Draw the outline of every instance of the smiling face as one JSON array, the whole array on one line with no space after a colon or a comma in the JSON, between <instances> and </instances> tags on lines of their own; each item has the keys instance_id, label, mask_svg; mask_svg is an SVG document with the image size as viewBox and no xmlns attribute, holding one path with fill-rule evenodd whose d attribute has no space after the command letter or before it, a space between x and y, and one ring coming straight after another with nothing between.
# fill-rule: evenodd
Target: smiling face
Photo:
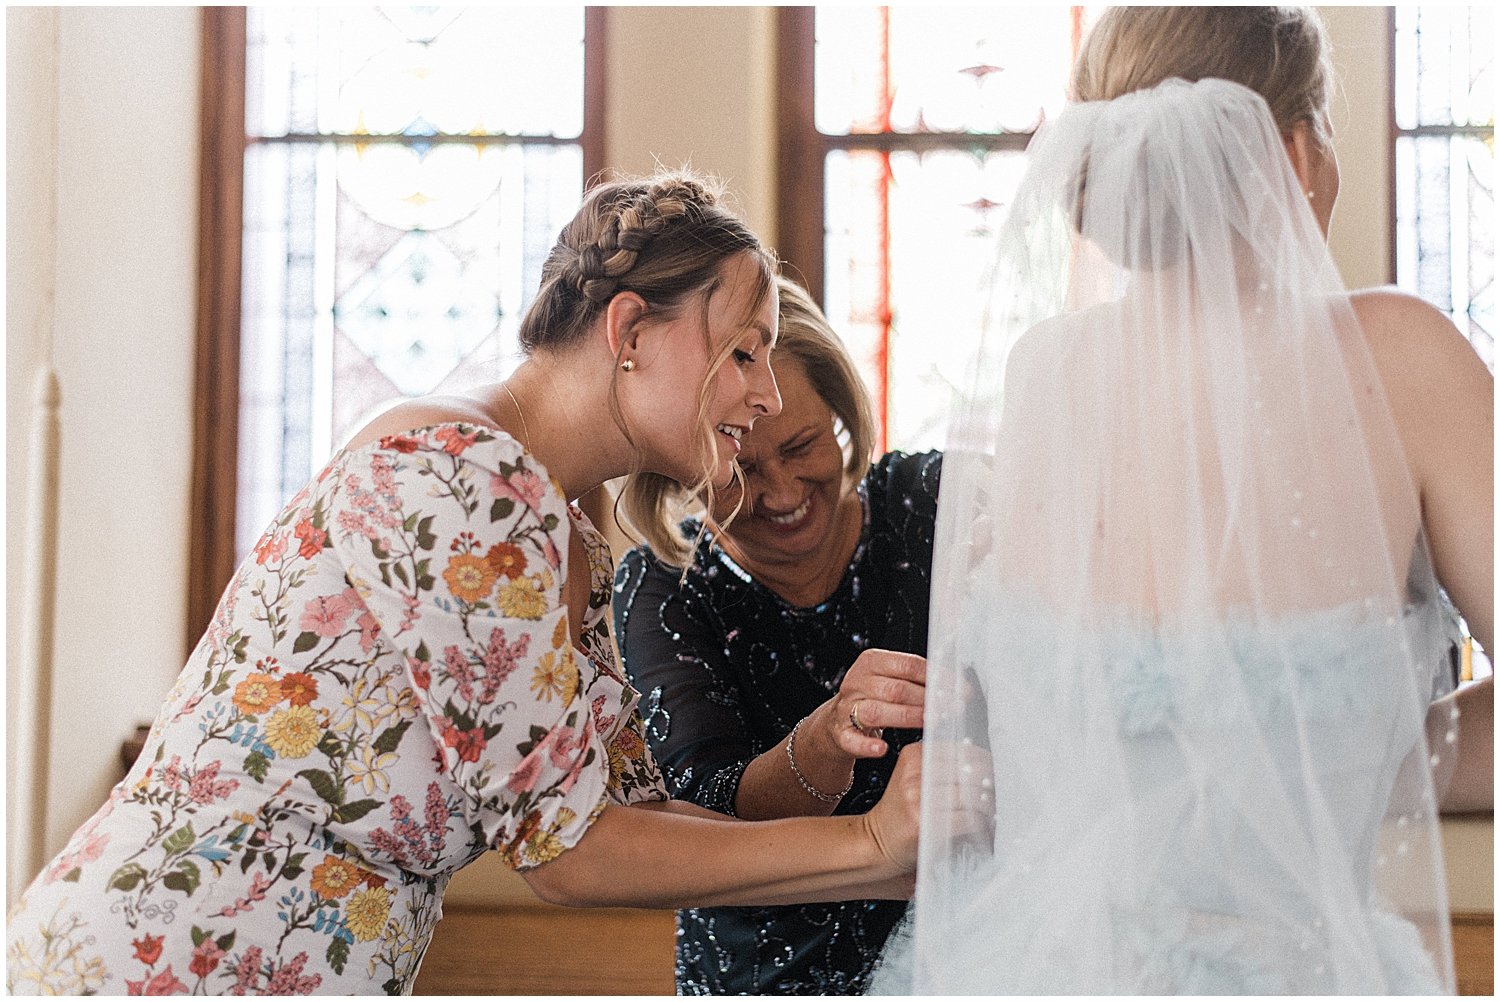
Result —
<instances>
[{"instance_id":1,"label":"smiling face","mask_svg":"<svg viewBox=\"0 0 1500 1002\"><path fill-rule=\"evenodd\" d=\"M732 463L741 451L743 440L757 420L778 414L783 406L769 361L777 330L778 302L774 289L767 295L758 261L746 253L729 259L705 294L644 337L638 350L639 370L617 377L631 392L633 412L643 416L631 424L648 467L687 485L697 485L706 474L715 488L724 488L732 481Z\"/></svg>"},{"instance_id":2,"label":"smiling face","mask_svg":"<svg viewBox=\"0 0 1500 1002\"><path fill-rule=\"evenodd\" d=\"M845 478L845 456L835 432L833 412L813 386L801 364L789 357L777 361L777 374L784 405L780 414L759 422L743 441L740 462L747 484L745 504L733 522L721 531L744 566L754 576L785 580L789 573L810 575L843 565L852 539L856 539L862 519L857 493ZM737 491L715 505L717 517L726 515L737 499Z\"/></svg>"}]
</instances>

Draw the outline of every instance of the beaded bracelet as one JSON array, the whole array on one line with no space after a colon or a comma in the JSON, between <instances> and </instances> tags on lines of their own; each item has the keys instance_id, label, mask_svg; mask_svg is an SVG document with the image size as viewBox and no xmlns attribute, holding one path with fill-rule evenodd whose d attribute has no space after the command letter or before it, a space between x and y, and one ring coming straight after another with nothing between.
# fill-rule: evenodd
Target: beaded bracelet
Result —
<instances>
[{"instance_id":1,"label":"beaded bracelet","mask_svg":"<svg viewBox=\"0 0 1500 1002\"><path fill-rule=\"evenodd\" d=\"M852 769L848 784L838 794L830 795L822 792L816 788L808 781L799 768L794 758L793 747L798 729L806 717L796 723L790 733L786 747L788 760L793 774L805 791L821 802L828 803L838 803L852 788L854 781L854 773Z\"/></svg>"}]
</instances>

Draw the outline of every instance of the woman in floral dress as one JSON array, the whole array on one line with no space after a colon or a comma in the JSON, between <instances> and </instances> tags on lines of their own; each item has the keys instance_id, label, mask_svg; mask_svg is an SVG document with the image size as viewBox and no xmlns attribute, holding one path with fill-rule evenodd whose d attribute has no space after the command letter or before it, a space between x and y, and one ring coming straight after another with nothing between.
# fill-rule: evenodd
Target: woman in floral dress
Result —
<instances>
[{"instance_id":1,"label":"woman in floral dress","mask_svg":"<svg viewBox=\"0 0 1500 1002\"><path fill-rule=\"evenodd\" d=\"M508 380L463 396L402 403L361 432L278 516L240 567L164 706L135 768L26 891L7 923L8 988L14 993L398 993L410 991L452 873L493 848L546 900L570 904L705 905L907 896L914 862L917 758L907 754L887 796L867 816L742 823L667 799L606 628L612 561L602 539L571 500L613 476L633 474L627 510L646 512L680 494L729 486L742 434L781 405L768 362L777 329L774 260L700 179L677 174L596 187L557 242L520 335L529 357Z\"/></svg>"}]
</instances>

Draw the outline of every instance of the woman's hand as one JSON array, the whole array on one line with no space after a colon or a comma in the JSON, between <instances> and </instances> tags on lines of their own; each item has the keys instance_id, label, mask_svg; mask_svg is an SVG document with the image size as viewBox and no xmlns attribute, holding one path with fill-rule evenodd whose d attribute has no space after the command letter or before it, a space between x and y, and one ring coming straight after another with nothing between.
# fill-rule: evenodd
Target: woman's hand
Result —
<instances>
[{"instance_id":1,"label":"woman's hand","mask_svg":"<svg viewBox=\"0 0 1500 1002\"><path fill-rule=\"evenodd\" d=\"M870 835L882 855L901 873L914 871L917 859L921 780L921 741L902 749L888 785L879 802L862 818Z\"/></svg>"},{"instance_id":2,"label":"woman's hand","mask_svg":"<svg viewBox=\"0 0 1500 1002\"><path fill-rule=\"evenodd\" d=\"M918 729L922 727L925 692L926 659L919 655L870 648L861 653L845 675L837 694L813 713L833 744L853 758L875 758L886 754L889 745L878 735L882 728Z\"/></svg>"}]
</instances>

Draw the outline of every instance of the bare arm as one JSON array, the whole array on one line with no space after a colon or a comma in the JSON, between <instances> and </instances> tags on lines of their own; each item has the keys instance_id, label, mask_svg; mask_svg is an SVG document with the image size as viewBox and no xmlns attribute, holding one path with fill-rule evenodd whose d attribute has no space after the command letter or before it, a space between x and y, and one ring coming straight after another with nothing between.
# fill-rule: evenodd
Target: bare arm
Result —
<instances>
[{"instance_id":1,"label":"bare arm","mask_svg":"<svg viewBox=\"0 0 1500 1002\"><path fill-rule=\"evenodd\" d=\"M873 649L862 652L845 676L837 694L811 712L797 729L794 753L797 767L810 786L830 796L846 788L857 759L883 757L888 747L884 739L855 729L850 719L853 710L867 731L888 727L913 729L922 727L926 659L918 655ZM838 803L819 800L804 789L791 768L787 752L790 736L750 762L743 773L734 809L744 819L766 819L830 814Z\"/></svg>"},{"instance_id":2,"label":"bare arm","mask_svg":"<svg viewBox=\"0 0 1500 1002\"><path fill-rule=\"evenodd\" d=\"M1423 526L1431 548L1435 573L1484 649L1493 656L1494 558L1494 493L1493 378L1465 339L1444 315L1420 299L1392 290L1371 290L1352 297L1358 316L1366 331L1421 500ZM1492 679L1467 687L1433 705L1428 717L1429 743L1442 748L1455 705L1460 715L1455 770L1441 804L1445 811L1493 809L1493 683Z\"/></svg>"},{"instance_id":3,"label":"bare arm","mask_svg":"<svg viewBox=\"0 0 1500 1002\"><path fill-rule=\"evenodd\" d=\"M532 889L546 901L569 905L663 907L790 904L810 901L909 896L916 855L916 833L920 779L920 745L904 749L885 796L867 815L833 818L795 818L758 822L736 821L684 804L607 807L581 840L554 860L523 873Z\"/></svg>"}]
</instances>

